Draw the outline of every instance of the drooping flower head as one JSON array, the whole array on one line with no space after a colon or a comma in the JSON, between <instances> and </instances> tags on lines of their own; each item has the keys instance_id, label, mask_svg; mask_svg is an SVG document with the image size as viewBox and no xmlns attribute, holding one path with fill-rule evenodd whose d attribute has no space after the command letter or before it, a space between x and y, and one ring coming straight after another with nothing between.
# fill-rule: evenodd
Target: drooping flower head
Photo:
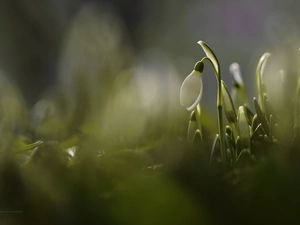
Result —
<instances>
[{"instance_id":1,"label":"drooping flower head","mask_svg":"<svg viewBox=\"0 0 300 225\"><path fill-rule=\"evenodd\" d=\"M204 70L204 65L202 61L198 61L195 65L193 71L186 77L181 86L180 93L180 104L188 110L191 111L197 106L201 99L203 90L202 76L203 68Z\"/></svg>"}]
</instances>

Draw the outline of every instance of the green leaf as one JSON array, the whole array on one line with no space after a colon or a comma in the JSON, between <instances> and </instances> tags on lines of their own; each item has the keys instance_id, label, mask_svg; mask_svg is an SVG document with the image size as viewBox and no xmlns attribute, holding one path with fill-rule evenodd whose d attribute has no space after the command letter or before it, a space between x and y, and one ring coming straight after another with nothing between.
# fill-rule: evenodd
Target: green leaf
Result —
<instances>
[{"instance_id":1,"label":"green leaf","mask_svg":"<svg viewBox=\"0 0 300 225\"><path fill-rule=\"evenodd\" d=\"M31 144L29 144L20 148L19 148L14 151L14 154L18 154L23 153L30 151L31 151L37 147L43 144L43 141L40 140Z\"/></svg>"},{"instance_id":2,"label":"green leaf","mask_svg":"<svg viewBox=\"0 0 300 225\"><path fill-rule=\"evenodd\" d=\"M218 134L216 134L212 147L210 159L210 162L211 164L216 151L220 149L220 139Z\"/></svg>"},{"instance_id":3,"label":"green leaf","mask_svg":"<svg viewBox=\"0 0 300 225\"><path fill-rule=\"evenodd\" d=\"M246 113L247 113L245 108L242 106L240 106L238 112L238 117L237 122L238 126L238 130L241 142L242 148L245 149L249 149L250 147L250 131L248 122Z\"/></svg>"},{"instance_id":4,"label":"green leaf","mask_svg":"<svg viewBox=\"0 0 300 225\"><path fill-rule=\"evenodd\" d=\"M269 53L264 53L264 54L260 59L256 69L256 78L257 86L259 97L259 101L261 105L261 108L264 113L265 109L263 101L263 95L265 92L265 88L262 79L262 77L266 63L271 54Z\"/></svg>"},{"instance_id":5,"label":"green leaf","mask_svg":"<svg viewBox=\"0 0 300 225\"><path fill-rule=\"evenodd\" d=\"M248 124L251 125L252 124L253 116L254 118L254 113L250 110L248 106L244 105L244 109L245 107L247 114L246 112L247 116Z\"/></svg>"},{"instance_id":6,"label":"green leaf","mask_svg":"<svg viewBox=\"0 0 300 225\"><path fill-rule=\"evenodd\" d=\"M196 118L196 116L195 111L192 111L190 117L190 121L197 121Z\"/></svg>"},{"instance_id":7,"label":"green leaf","mask_svg":"<svg viewBox=\"0 0 300 225\"><path fill-rule=\"evenodd\" d=\"M198 129L197 129L193 137L192 143L194 144L192 145L196 145L202 142L203 138L202 140L202 134L200 130Z\"/></svg>"},{"instance_id":8,"label":"green leaf","mask_svg":"<svg viewBox=\"0 0 300 225\"><path fill-rule=\"evenodd\" d=\"M202 141L202 135L201 118L201 111L199 103L196 108L191 112L190 119L188 127L188 132L187 136L188 140L190 143L194 143L194 138L197 131L198 130L199 130L201 139Z\"/></svg>"},{"instance_id":9,"label":"green leaf","mask_svg":"<svg viewBox=\"0 0 300 225\"><path fill-rule=\"evenodd\" d=\"M256 144L263 141L263 137L265 134L265 132L262 127L262 124L259 124L252 134L250 138L251 147L253 145L258 145Z\"/></svg>"},{"instance_id":10,"label":"green leaf","mask_svg":"<svg viewBox=\"0 0 300 225\"><path fill-rule=\"evenodd\" d=\"M266 94L264 94L264 101L266 114L267 118L271 116L269 115L273 115L273 120L276 122L279 118L279 117L273 107L268 98Z\"/></svg>"},{"instance_id":11,"label":"green leaf","mask_svg":"<svg viewBox=\"0 0 300 225\"><path fill-rule=\"evenodd\" d=\"M229 150L231 158L231 163L233 163L233 164L237 161L236 152L236 151L231 141L230 140L230 136L229 138L228 134L226 134L226 140Z\"/></svg>"},{"instance_id":12,"label":"green leaf","mask_svg":"<svg viewBox=\"0 0 300 225\"><path fill-rule=\"evenodd\" d=\"M192 144L193 142L194 135L198 128L198 126L197 121L190 120L188 125L188 129L187 136L188 142Z\"/></svg>"},{"instance_id":13,"label":"green leaf","mask_svg":"<svg viewBox=\"0 0 300 225\"><path fill-rule=\"evenodd\" d=\"M254 105L258 118L262 125L267 135L268 133L269 135L270 130L269 132L269 126L264 113L262 111L255 97L254 99Z\"/></svg>"},{"instance_id":14,"label":"green leaf","mask_svg":"<svg viewBox=\"0 0 300 225\"><path fill-rule=\"evenodd\" d=\"M265 132L263 128L261 122L254 131L252 135L254 137L261 135L265 135Z\"/></svg>"},{"instance_id":15,"label":"green leaf","mask_svg":"<svg viewBox=\"0 0 300 225\"><path fill-rule=\"evenodd\" d=\"M227 119L229 123L237 124L236 123L237 119L237 115L234 107L233 102L226 86L226 85L222 79L221 83L222 91L223 102L224 112Z\"/></svg>"},{"instance_id":16,"label":"green leaf","mask_svg":"<svg viewBox=\"0 0 300 225\"><path fill-rule=\"evenodd\" d=\"M252 132L253 133L259 125L260 124L261 124L258 118L257 114L255 114L252 120L251 126L252 130L251 128Z\"/></svg>"},{"instance_id":17,"label":"green leaf","mask_svg":"<svg viewBox=\"0 0 300 225\"><path fill-rule=\"evenodd\" d=\"M229 139L229 141L233 146L235 149L235 139L234 134L230 126L227 125L225 129L225 132Z\"/></svg>"},{"instance_id":18,"label":"green leaf","mask_svg":"<svg viewBox=\"0 0 300 225\"><path fill-rule=\"evenodd\" d=\"M232 163L235 163L237 159L237 155L236 148L235 138L232 130L230 126L226 126L225 131L226 139L228 147L230 152Z\"/></svg>"},{"instance_id":19,"label":"green leaf","mask_svg":"<svg viewBox=\"0 0 300 225\"><path fill-rule=\"evenodd\" d=\"M241 155L240 154L243 149L240 136L237 136L236 141L236 149L237 155Z\"/></svg>"}]
</instances>

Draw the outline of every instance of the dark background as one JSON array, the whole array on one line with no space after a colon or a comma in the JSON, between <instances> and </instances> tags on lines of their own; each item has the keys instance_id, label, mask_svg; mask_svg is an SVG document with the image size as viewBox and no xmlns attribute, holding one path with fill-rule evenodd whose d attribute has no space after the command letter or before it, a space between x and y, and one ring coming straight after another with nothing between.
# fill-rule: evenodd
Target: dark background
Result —
<instances>
[{"instance_id":1,"label":"dark background","mask_svg":"<svg viewBox=\"0 0 300 225\"><path fill-rule=\"evenodd\" d=\"M72 21L78 11L85 3L92 2L100 8L110 8L119 18L125 26L134 54L138 54L146 49L158 49L170 58L181 75L182 80L190 71L197 60L204 55L196 42L201 39L205 41L213 48L220 60L224 80L230 83L230 76L227 71L230 64L235 61L240 63L244 73L245 79L250 85L254 84L254 71L259 58L265 51L282 52L289 52L293 49L297 51L300 45L299 38L299 22L298 9L299 3L295 1L268 0L262 1L255 0L251 1L225 0L204 1L190 0L98 0L41 0L34 2L27 0L0 0L0 67L6 76L17 84L29 106L32 106L47 87L57 84L57 65L65 31ZM213 76L203 77L205 86L210 84L214 87L215 83ZM214 88L205 88L203 96L215 96ZM209 97L204 97L204 103L210 105Z\"/></svg>"}]
</instances>

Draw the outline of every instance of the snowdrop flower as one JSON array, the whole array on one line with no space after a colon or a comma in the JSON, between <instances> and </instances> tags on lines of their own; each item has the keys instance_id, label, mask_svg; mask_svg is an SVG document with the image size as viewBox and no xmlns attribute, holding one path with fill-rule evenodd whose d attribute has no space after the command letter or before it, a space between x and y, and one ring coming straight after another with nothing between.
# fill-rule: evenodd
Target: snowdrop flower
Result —
<instances>
[{"instance_id":1,"label":"snowdrop flower","mask_svg":"<svg viewBox=\"0 0 300 225\"><path fill-rule=\"evenodd\" d=\"M204 61L207 60L209 61L213 68L215 73L218 85L217 102L218 118L219 132L218 136L220 145L221 156L223 165L225 168L227 165L226 153L227 154L225 147L223 124L222 95L222 89L221 78L220 65L217 58L211 48L203 41L199 41L198 43L202 48L206 55L201 61L197 62L195 66L193 71L189 74L183 82L180 91L180 101L181 105L185 107L187 110L192 111L198 106L202 96L203 87L202 80L202 74L204 67Z\"/></svg>"},{"instance_id":2,"label":"snowdrop flower","mask_svg":"<svg viewBox=\"0 0 300 225\"><path fill-rule=\"evenodd\" d=\"M181 86L180 93L180 101L181 105L185 107L187 110L191 111L196 108L196 107L199 103L201 99L203 90L202 76L203 68L204 70L204 65L202 61L200 61L195 64L194 69L190 74L186 77Z\"/></svg>"}]
</instances>

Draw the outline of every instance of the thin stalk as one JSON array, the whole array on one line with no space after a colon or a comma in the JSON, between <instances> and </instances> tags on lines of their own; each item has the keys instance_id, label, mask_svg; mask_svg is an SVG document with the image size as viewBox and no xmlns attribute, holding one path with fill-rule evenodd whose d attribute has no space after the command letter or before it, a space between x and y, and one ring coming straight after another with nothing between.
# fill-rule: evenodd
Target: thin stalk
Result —
<instances>
[{"instance_id":1,"label":"thin stalk","mask_svg":"<svg viewBox=\"0 0 300 225\"><path fill-rule=\"evenodd\" d=\"M219 128L220 140L220 145L221 155L223 166L224 167L226 167L227 161L227 155L225 147L224 133L223 124L223 118L222 95L221 76L220 72L220 68L218 68L219 72L218 74L216 73L215 72L218 84L218 97L217 101L218 119Z\"/></svg>"},{"instance_id":2,"label":"thin stalk","mask_svg":"<svg viewBox=\"0 0 300 225\"><path fill-rule=\"evenodd\" d=\"M220 144L220 148L222 163L224 168L226 168L227 164L227 155L225 145L224 135L225 135L223 127L223 116L222 97L222 89L220 67L218 62L217 64L218 66L217 71L211 59L207 57L204 57L201 61L207 60L212 64L217 81L218 85L217 96L217 104L218 122L219 136Z\"/></svg>"},{"instance_id":3,"label":"thin stalk","mask_svg":"<svg viewBox=\"0 0 300 225\"><path fill-rule=\"evenodd\" d=\"M225 143L224 136L225 134L223 128L223 121L222 100L222 90L220 65L217 58L212 50L205 42L201 41L197 42L202 48L206 54L206 56L201 60L207 59L209 60L214 69L214 70L218 84L217 108L218 114L218 119L220 142L220 147L222 162L224 168L228 167L227 166L227 153L225 147Z\"/></svg>"},{"instance_id":4,"label":"thin stalk","mask_svg":"<svg viewBox=\"0 0 300 225\"><path fill-rule=\"evenodd\" d=\"M224 137L223 122L222 109L222 105L218 105L217 107L218 111L218 119L220 139L220 147L221 155L223 166L224 167L226 168L227 162L227 158L225 146Z\"/></svg>"}]
</instances>

